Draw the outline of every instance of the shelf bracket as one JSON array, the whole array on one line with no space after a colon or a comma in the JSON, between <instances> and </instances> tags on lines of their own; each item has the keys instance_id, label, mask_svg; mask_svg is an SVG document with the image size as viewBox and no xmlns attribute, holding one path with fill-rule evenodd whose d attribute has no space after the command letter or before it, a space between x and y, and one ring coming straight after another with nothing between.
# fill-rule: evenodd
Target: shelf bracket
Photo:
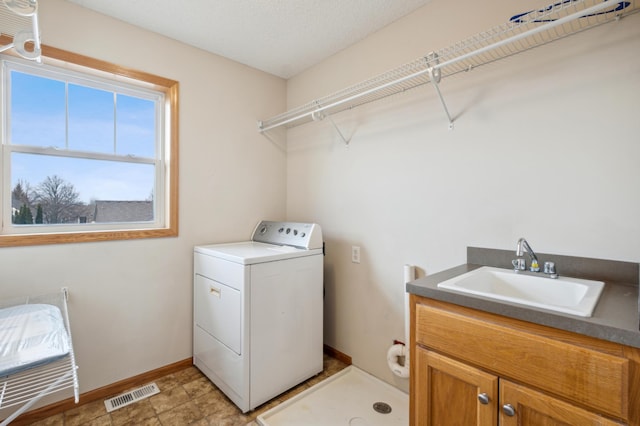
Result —
<instances>
[{"instance_id":1,"label":"shelf bracket","mask_svg":"<svg viewBox=\"0 0 640 426\"><path fill-rule=\"evenodd\" d=\"M438 82L437 80L433 78L434 73L434 69L429 67L428 72L429 76L437 93L449 122L449 130L453 130L453 119L452 119L444 99L439 87Z\"/></svg>"},{"instance_id":2,"label":"shelf bracket","mask_svg":"<svg viewBox=\"0 0 640 426\"><path fill-rule=\"evenodd\" d=\"M268 130L275 128L275 127L276 126L272 127L265 128L263 121L257 121L257 126L261 135L263 136L273 144L280 148L284 150L284 145L286 145L286 141L284 142L280 142L269 134Z\"/></svg>"},{"instance_id":3,"label":"shelf bracket","mask_svg":"<svg viewBox=\"0 0 640 426\"><path fill-rule=\"evenodd\" d=\"M427 64L434 64L428 68L427 71L430 81L433 85L441 102L448 119L449 123L449 130L453 130L453 121L447 107L442 94L439 87L439 84L441 80L441 70L437 66L439 63L439 58L437 53L431 51L425 58Z\"/></svg>"},{"instance_id":4,"label":"shelf bracket","mask_svg":"<svg viewBox=\"0 0 640 426\"><path fill-rule=\"evenodd\" d=\"M324 119L324 118L328 118L334 128L336 132L344 143L348 146L350 142L351 138L347 139L336 124L332 118L330 114L325 111L317 110L311 112L311 116L314 121L320 121ZM320 109L320 105L318 101L316 101L316 106L317 104Z\"/></svg>"}]
</instances>

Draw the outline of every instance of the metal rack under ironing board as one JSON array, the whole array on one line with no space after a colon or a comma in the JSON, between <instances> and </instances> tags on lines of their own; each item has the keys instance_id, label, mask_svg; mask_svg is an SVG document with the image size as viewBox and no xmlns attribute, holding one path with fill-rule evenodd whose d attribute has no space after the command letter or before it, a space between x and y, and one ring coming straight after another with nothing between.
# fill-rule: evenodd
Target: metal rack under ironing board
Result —
<instances>
[{"instance_id":1,"label":"metal rack under ironing board","mask_svg":"<svg viewBox=\"0 0 640 426\"><path fill-rule=\"evenodd\" d=\"M0 426L7 425L16 418L28 410L37 402L47 395L67 389L73 388L75 403L79 401L79 389L77 373L77 367L72 342L67 305L68 293L64 288L61 292L6 301L0 301L0 309L30 304L43 304L56 306L60 311L68 340L69 351L62 357L46 363L41 363L14 373L10 373L0 377L0 411L12 407L19 407L0 422Z\"/></svg>"}]
</instances>

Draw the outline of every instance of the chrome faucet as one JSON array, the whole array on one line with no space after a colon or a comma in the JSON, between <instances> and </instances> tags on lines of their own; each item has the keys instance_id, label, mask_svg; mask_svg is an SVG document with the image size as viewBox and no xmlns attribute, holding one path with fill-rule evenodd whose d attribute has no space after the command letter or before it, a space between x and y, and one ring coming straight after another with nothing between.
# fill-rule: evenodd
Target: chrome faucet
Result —
<instances>
[{"instance_id":1,"label":"chrome faucet","mask_svg":"<svg viewBox=\"0 0 640 426\"><path fill-rule=\"evenodd\" d=\"M540 268L538 262L537 256L528 243L524 238L520 238L517 243L516 252L516 257L522 257L525 251L527 252L531 259L530 271L535 272L539 272Z\"/></svg>"}]
</instances>

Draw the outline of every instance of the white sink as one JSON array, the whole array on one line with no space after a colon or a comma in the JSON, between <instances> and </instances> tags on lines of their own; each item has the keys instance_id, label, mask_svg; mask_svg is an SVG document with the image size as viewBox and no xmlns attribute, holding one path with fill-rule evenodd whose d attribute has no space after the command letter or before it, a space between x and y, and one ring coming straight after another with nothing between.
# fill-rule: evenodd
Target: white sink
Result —
<instances>
[{"instance_id":1,"label":"white sink","mask_svg":"<svg viewBox=\"0 0 640 426\"><path fill-rule=\"evenodd\" d=\"M552 279L545 275L534 276L516 272L512 270L485 266L437 284L439 288L457 292L471 294L504 301L566 313L590 318L604 287L604 282L564 277Z\"/></svg>"}]
</instances>

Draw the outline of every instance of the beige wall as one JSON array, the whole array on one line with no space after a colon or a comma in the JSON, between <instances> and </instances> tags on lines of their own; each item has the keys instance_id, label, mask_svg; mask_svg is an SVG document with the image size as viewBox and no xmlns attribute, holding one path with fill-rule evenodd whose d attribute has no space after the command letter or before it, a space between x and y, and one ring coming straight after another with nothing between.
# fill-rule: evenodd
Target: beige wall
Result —
<instances>
[{"instance_id":1,"label":"beige wall","mask_svg":"<svg viewBox=\"0 0 640 426\"><path fill-rule=\"evenodd\" d=\"M174 79L180 82L180 236L174 238L0 249L1 298L53 292L66 285L70 291L70 313L82 393L192 356L192 251L195 244L248 239L257 221L267 218L285 219L286 153L257 132L256 121L285 110L285 82L281 79L89 11L61 0L40 1L41 34L45 44Z\"/></svg>"},{"instance_id":2,"label":"beige wall","mask_svg":"<svg viewBox=\"0 0 640 426\"><path fill-rule=\"evenodd\" d=\"M287 217L321 223L326 243L325 343L352 356L355 365L406 390L407 380L395 378L386 366L386 352L394 339L403 339L403 264L416 264L427 275L465 262L467 245L515 250L516 239L524 235L536 251L640 262L640 119L640 57L640 13L625 19L442 81L441 88L455 122L455 129L449 132L445 114L431 85L332 117L344 133L354 136L346 148L326 119L288 130L287 193ZM289 108L326 95L508 20L511 15L531 8L503 0L488 2L434 0L427 6L288 81ZM361 246L362 263L351 264L351 245Z\"/></svg>"}]
</instances>

